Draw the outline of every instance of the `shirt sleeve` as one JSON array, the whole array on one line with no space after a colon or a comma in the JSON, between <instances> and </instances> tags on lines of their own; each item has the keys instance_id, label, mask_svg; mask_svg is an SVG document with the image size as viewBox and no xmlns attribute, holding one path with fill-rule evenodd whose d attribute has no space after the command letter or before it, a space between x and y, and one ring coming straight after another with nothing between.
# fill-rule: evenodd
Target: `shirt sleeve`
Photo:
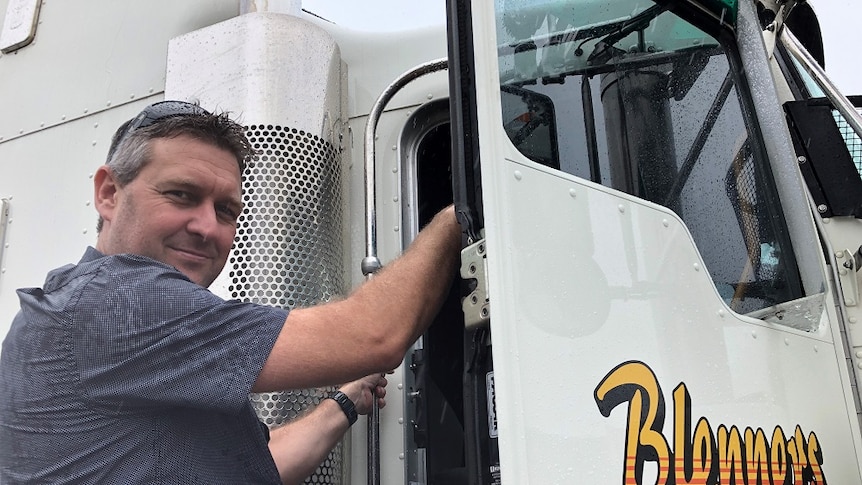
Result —
<instances>
[{"instance_id":1,"label":"shirt sleeve","mask_svg":"<svg viewBox=\"0 0 862 485\"><path fill-rule=\"evenodd\" d=\"M225 301L191 281L171 267L159 264L142 264L140 259L116 257L84 290L73 309L73 342L83 393L105 412L138 412L162 406L199 408L236 414L247 401L248 395L274 344L287 316L287 310L236 301Z\"/></svg>"}]
</instances>

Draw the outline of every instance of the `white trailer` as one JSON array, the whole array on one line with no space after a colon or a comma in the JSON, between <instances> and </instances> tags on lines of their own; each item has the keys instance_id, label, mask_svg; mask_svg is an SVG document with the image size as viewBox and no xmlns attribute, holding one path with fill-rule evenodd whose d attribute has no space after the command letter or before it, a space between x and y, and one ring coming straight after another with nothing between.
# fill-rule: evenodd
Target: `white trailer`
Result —
<instances>
[{"instance_id":1,"label":"white trailer","mask_svg":"<svg viewBox=\"0 0 862 485\"><path fill-rule=\"evenodd\" d=\"M221 296L287 307L310 305L345 294L401 252L436 210L454 201L465 234L461 276L437 320L389 381L389 405L365 426L357 426L307 483L514 484L781 484L862 483L860 269L862 238L862 118L823 73L818 22L808 3L789 0L449 0L448 27L389 33L352 32L298 8L296 2L207 0L124 2L104 0L0 0L4 19L0 50L0 335L5 335L18 306L16 288L41 285L47 270L78 260L85 246L96 243L91 174L103 163L114 129L150 103L165 99L195 100L210 111L231 111L247 129L260 156L243 181L245 206L228 266L210 289ZM320 401L321 389L252 396L262 420L274 426Z\"/></svg>"}]
</instances>

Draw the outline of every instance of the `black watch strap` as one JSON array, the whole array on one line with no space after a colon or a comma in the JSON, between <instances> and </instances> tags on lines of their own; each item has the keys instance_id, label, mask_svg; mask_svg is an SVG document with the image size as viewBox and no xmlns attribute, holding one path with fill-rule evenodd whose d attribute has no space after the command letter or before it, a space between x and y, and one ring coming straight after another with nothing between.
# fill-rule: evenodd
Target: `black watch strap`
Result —
<instances>
[{"instance_id":1,"label":"black watch strap","mask_svg":"<svg viewBox=\"0 0 862 485\"><path fill-rule=\"evenodd\" d=\"M337 391L328 397L334 400L340 407L348 419L349 425L353 425L357 421L358 417L354 402L341 391Z\"/></svg>"}]
</instances>

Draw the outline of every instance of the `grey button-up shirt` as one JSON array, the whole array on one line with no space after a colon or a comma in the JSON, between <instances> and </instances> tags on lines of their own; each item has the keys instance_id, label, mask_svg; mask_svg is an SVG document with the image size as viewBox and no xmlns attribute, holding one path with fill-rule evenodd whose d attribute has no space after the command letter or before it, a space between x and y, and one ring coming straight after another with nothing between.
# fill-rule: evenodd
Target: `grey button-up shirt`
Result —
<instances>
[{"instance_id":1,"label":"grey button-up shirt","mask_svg":"<svg viewBox=\"0 0 862 485\"><path fill-rule=\"evenodd\" d=\"M20 482L57 483L279 483L278 473L267 447L267 429L258 421L247 397L286 319L286 310L233 301L224 301L168 265L137 255L105 256L89 247L81 261L50 272L43 288L19 289L21 307L2 346L0 357L0 482L9 485Z\"/></svg>"}]
</instances>

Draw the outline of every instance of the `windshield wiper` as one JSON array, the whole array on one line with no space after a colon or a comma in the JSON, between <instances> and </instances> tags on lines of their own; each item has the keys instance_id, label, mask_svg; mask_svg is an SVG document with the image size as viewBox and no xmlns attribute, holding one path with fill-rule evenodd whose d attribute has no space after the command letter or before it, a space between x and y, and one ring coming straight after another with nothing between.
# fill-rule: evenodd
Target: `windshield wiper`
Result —
<instances>
[{"instance_id":1,"label":"windshield wiper","mask_svg":"<svg viewBox=\"0 0 862 485\"><path fill-rule=\"evenodd\" d=\"M614 47L616 43L632 33L637 32L643 32L656 17L667 10L666 6L656 4L619 25L618 29L598 41L593 51L587 59L588 64L604 64L617 55L625 52L624 50ZM641 50L645 50L642 34L639 38L639 46Z\"/></svg>"}]
</instances>

